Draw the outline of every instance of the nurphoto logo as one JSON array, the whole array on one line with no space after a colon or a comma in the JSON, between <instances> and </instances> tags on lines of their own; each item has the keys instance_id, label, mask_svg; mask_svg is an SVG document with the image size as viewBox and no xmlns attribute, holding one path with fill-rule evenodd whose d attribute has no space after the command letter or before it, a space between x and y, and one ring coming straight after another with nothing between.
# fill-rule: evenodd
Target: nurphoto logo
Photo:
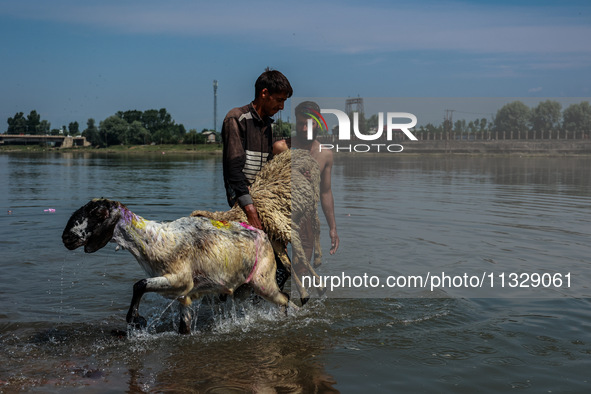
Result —
<instances>
[{"instance_id":1,"label":"nurphoto logo","mask_svg":"<svg viewBox=\"0 0 591 394\"><path fill-rule=\"evenodd\" d=\"M386 133L386 141L393 141L393 132L400 129L410 140L414 141L418 140L409 129L413 128L417 123L417 119L414 114L405 112L386 112L386 121L384 124L384 112L378 112L378 123L377 132L370 134L364 134L360 131L359 124L359 116L357 111L353 113L353 123L345 112L335 109L321 109L320 113L311 109L307 115L311 117L307 121L307 136L308 140L313 140L313 120L317 123L322 130L328 130L327 122L321 114L332 114L336 116L338 121L338 141L349 141L352 139L351 134L351 124L353 125L353 132L357 140L366 141L375 141L381 138L385 130ZM364 144L353 144L345 145L322 143L319 148L320 151L334 149L337 151L362 152L379 151L386 151L395 153L402 152L403 146L399 144L386 144L382 143ZM400 123L396 120L403 120L405 119L411 122Z\"/></svg>"}]
</instances>

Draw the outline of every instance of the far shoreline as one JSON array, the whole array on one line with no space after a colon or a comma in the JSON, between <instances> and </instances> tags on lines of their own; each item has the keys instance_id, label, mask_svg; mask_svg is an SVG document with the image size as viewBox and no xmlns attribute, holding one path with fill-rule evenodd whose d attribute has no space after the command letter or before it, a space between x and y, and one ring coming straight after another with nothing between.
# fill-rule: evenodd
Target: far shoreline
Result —
<instances>
[{"instance_id":1,"label":"far shoreline","mask_svg":"<svg viewBox=\"0 0 591 394\"><path fill-rule=\"evenodd\" d=\"M422 156L493 157L519 156L524 157L562 157L591 156L591 140L504 140L482 141L421 141L403 142L403 151L397 152L382 152L364 151L369 145L361 144L364 150L357 149L352 145L342 147L338 150L332 149L336 157L344 155L354 157L383 156ZM85 153L105 155L131 154L136 155L144 154L155 155L171 154L180 155L222 155L222 143L209 144L189 145L180 144L172 145L115 145L104 148L92 147L70 147L66 148L37 145L0 145L0 154L5 153Z\"/></svg>"},{"instance_id":2,"label":"far shoreline","mask_svg":"<svg viewBox=\"0 0 591 394\"><path fill-rule=\"evenodd\" d=\"M179 145L117 145L104 148L92 147L75 147L65 148L35 145L0 145L0 153L32 153L41 152L64 153L82 153L105 154L165 154L169 153L178 154L211 154L213 155L222 153L222 144L194 145Z\"/></svg>"}]
</instances>

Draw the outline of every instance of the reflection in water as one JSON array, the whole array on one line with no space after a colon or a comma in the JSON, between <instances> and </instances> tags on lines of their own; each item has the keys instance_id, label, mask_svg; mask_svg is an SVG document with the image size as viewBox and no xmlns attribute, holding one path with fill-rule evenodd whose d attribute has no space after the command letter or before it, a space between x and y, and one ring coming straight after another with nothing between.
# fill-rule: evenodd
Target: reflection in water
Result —
<instances>
[{"instance_id":1,"label":"reflection in water","mask_svg":"<svg viewBox=\"0 0 591 394\"><path fill-rule=\"evenodd\" d=\"M323 336L313 335L315 330L307 325L317 318L313 315L286 318L275 313L274 308L255 308L249 300L241 306L247 310L246 315L238 318L227 317L210 326L205 322L203 330L185 338L171 331L155 334L135 333L129 338L113 337L110 332L113 322L89 325L61 325L47 329L41 324L5 327L12 335L2 337L0 360L6 367L0 382L6 388L28 390L36 386L60 388L84 385L88 390L99 392L106 388L134 392L283 392L290 393L313 392L339 392L333 387L336 382L324 369L322 356L331 345Z\"/></svg>"},{"instance_id":2,"label":"reflection in water","mask_svg":"<svg viewBox=\"0 0 591 394\"><path fill-rule=\"evenodd\" d=\"M591 166L591 157L490 157L442 156L412 157L397 155L355 155L335 155L335 172L349 180L375 178L394 181L400 174L420 174L439 179L443 185L455 179L478 183L487 183L491 182L498 185L530 185L543 188L540 190L558 190L589 194L591 187L591 177L588 177L588 170ZM348 182L347 187L357 188L356 182Z\"/></svg>"},{"instance_id":3,"label":"reflection in water","mask_svg":"<svg viewBox=\"0 0 591 394\"><path fill-rule=\"evenodd\" d=\"M311 392L338 392L331 387L337 382L325 372L323 367L315 357L325 350L325 344L310 337L300 338L296 336L289 337L278 335L261 337L255 335L245 338L229 339L222 344L205 344L197 340L191 340L164 360L166 367L156 378L155 390L196 390L200 392L284 392L288 393ZM237 354L236 349L242 349Z\"/></svg>"}]
</instances>

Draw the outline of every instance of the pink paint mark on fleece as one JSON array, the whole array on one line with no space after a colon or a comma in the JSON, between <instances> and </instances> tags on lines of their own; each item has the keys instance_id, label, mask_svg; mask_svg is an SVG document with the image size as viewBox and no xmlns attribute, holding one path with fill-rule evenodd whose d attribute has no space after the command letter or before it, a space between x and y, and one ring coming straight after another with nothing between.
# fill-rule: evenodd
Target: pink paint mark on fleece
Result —
<instances>
[{"instance_id":1,"label":"pink paint mark on fleece","mask_svg":"<svg viewBox=\"0 0 591 394\"><path fill-rule=\"evenodd\" d=\"M242 225L241 226L249 230L253 231L257 231L257 229L247 223L243 222L242 222L238 224Z\"/></svg>"}]
</instances>

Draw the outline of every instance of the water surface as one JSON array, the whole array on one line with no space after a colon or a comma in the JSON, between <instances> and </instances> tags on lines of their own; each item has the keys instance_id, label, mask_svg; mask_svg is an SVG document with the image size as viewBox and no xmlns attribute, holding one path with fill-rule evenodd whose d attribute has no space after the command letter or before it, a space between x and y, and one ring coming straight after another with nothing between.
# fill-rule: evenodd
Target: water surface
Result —
<instances>
[{"instance_id":1,"label":"water surface","mask_svg":"<svg viewBox=\"0 0 591 394\"><path fill-rule=\"evenodd\" d=\"M147 219L172 220L196 209L225 210L220 156L53 154L0 154L0 306L0 391L78 391L82 386L85 392L384 392L494 392L516 390L535 392L589 392L591 375L591 317L588 286L589 280L591 187L589 158L506 158L430 157L394 155L387 158L339 155L335 161L333 187L341 247L336 255L328 256L327 228L323 222L324 264L318 272L371 272L379 276L420 272L426 269L467 271L500 269L572 271L576 289L514 294L443 291L433 295L426 291L412 297L394 290L366 294L354 288L344 299L335 294L312 301L300 311L283 317L270 304L233 299L221 304L208 299L196 307L198 317L194 333L186 338L175 334L177 311L170 301L155 295L147 295L141 311L149 320L149 330L124 339L112 335L112 330L123 330L133 283L145 275L130 254L108 246L93 255L64 249L60 236L70 214L92 198L105 197L120 201Z\"/></svg>"}]
</instances>

